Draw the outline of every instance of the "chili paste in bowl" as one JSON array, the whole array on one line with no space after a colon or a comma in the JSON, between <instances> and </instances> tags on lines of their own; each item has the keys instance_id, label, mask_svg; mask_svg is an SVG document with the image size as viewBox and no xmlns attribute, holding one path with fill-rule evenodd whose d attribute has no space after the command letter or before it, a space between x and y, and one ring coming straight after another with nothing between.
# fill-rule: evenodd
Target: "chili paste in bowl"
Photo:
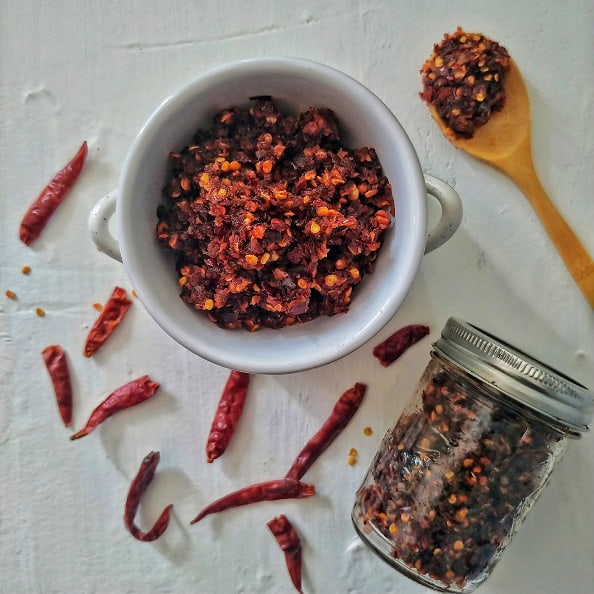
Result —
<instances>
[{"instance_id":1,"label":"chili paste in bowl","mask_svg":"<svg viewBox=\"0 0 594 594\"><path fill-rule=\"evenodd\" d=\"M252 332L262 327L279 328L348 311L354 292L364 276L372 272L387 229L394 218L394 199L374 148L344 148L337 119L332 110L315 106L295 115L284 115L270 97L258 97L245 107L232 106L216 113L209 129L198 129L189 145L170 155L172 170L165 188L165 203L158 208L157 237L163 246L174 251L182 300L205 313L211 321L224 328L244 328Z\"/></svg>"},{"instance_id":2,"label":"chili paste in bowl","mask_svg":"<svg viewBox=\"0 0 594 594\"><path fill-rule=\"evenodd\" d=\"M458 137L471 138L477 128L487 123L493 112L502 110L505 104L505 80L510 64L510 56L505 47L479 33L466 33L459 27L454 34L446 34L440 44L435 44L433 52L421 68L423 89L420 95L425 102L434 108L437 114L442 120Z\"/></svg>"}]
</instances>

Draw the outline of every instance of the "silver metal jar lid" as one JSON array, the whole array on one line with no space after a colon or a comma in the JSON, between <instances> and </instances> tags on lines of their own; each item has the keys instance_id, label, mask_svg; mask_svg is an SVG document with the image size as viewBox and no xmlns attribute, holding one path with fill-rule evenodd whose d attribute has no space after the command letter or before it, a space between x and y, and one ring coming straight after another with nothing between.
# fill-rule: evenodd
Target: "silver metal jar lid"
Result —
<instances>
[{"instance_id":1,"label":"silver metal jar lid","mask_svg":"<svg viewBox=\"0 0 594 594\"><path fill-rule=\"evenodd\" d=\"M594 416L594 394L580 384L545 365L475 326L455 318L450 318L442 330L441 336L433 345L437 352L474 376L492 385L512 398L549 418L561 423L570 429L580 432L588 431L588 425Z\"/></svg>"}]
</instances>

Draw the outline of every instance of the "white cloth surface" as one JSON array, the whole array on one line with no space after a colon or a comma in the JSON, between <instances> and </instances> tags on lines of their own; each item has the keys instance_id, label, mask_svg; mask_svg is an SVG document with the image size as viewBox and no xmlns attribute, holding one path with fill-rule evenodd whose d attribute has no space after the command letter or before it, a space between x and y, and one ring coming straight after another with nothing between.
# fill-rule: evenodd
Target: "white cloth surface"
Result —
<instances>
[{"instance_id":1,"label":"white cloth surface","mask_svg":"<svg viewBox=\"0 0 594 594\"><path fill-rule=\"evenodd\" d=\"M571 278L525 197L504 175L453 148L441 135L420 98L419 68L443 34L461 26L469 31L480 31L506 46L524 74L531 98L534 159L544 187L588 250L594 256L593 82L592 71L594 6L590 0L525 2L352 0L341 2L132 0L100 2L9 0L0 5L0 102L2 130L0 137L0 378L0 591L8 593L227 593L293 592L281 552L265 525L274 516L285 512L303 537L304 592L375 594L381 592L420 593L426 590L384 564L357 540L349 518L354 494L386 429L400 413L428 359L430 346L451 314L484 327L590 387L594 387L594 314ZM465 210L462 226L452 240L424 258L407 300L379 337L336 364L290 376L258 376L253 379L244 414L232 444L221 459L207 465L204 444L227 371L184 351L156 325L137 301L106 347L90 360L81 356L84 336L97 314L92 303L105 301L115 284L131 289L122 265L97 252L88 235L87 217L96 200L116 187L125 155L141 125L165 97L209 67L247 56L296 55L333 65L365 83L393 110L410 136L425 171L443 178L460 192ZM489 580L479 589L484 594L587 594L594 586L594 463L592 435L572 444L544 493ZM190 526L189 521L210 500L249 483L282 476L301 447L326 418L337 397L357 380L369 384L367 398L354 420L306 475L319 492L307 500L269 503L231 511ZM57 342L68 351L75 394L74 429L82 426L94 406L115 387L146 373L161 383L160 392L148 403L114 417L85 439L72 443L60 420L40 351ZM80 180L33 248L18 240L19 221L32 200L86 138L90 155ZM162 453L157 475L141 505L138 522L149 527L166 504L174 503L174 517L164 537L152 544L136 542L121 521L126 492L143 456L153 449ZM389 368L381 368L371 354L373 346L401 326L413 322L428 323L432 333ZM356 466L345 463L350 447L359 450ZM8 288L18 294L15 301L3 297Z\"/></svg>"}]
</instances>

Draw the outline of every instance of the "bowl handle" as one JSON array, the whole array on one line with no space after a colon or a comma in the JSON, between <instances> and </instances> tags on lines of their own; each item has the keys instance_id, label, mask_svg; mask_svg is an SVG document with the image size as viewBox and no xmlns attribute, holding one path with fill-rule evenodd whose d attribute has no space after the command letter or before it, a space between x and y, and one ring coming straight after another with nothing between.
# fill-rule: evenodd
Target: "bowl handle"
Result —
<instances>
[{"instance_id":1,"label":"bowl handle","mask_svg":"<svg viewBox=\"0 0 594 594\"><path fill-rule=\"evenodd\" d=\"M109 227L111 218L113 217L116 208L117 190L114 190L99 200L90 213L88 221L88 227L93 241L99 250L117 261L123 262L118 242L113 236Z\"/></svg>"},{"instance_id":2,"label":"bowl handle","mask_svg":"<svg viewBox=\"0 0 594 594\"><path fill-rule=\"evenodd\" d=\"M425 182L427 193L434 197L439 201L442 211L440 219L437 223L428 233L425 249L425 253L432 251L450 239L459 227L462 219L462 204L459 196L453 188L441 180L429 175L425 175ZM90 213L88 225L92 240L100 251L118 261L122 262L118 241L114 238L109 227L110 221L114 214L116 208L117 190L114 190L99 200Z\"/></svg>"},{"instance_id":3,"label":"bowl handle","mask_svg":"<svg viewBox=\"0 0 594 594\"><path fill-rule=\"evenodd\" d=\"M441 215L440 219L434 227L428 232L425 250L425 254L430 252L439 247L451 238L459 227L462 220L463 209L461 200L457 192L449 185L445 182L435 177L428 175L424 175L427 193L437 199L441 207Z\"/></svg>"}]
</instances>

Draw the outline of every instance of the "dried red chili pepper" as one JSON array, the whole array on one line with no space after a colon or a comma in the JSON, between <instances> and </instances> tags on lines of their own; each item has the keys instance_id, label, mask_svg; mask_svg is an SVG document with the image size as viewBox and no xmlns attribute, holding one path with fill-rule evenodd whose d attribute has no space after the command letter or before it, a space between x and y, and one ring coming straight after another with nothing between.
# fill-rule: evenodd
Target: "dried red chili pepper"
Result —
<instances>
[{"instance_id":1,"label":"dried red chili pepper","mask_svg":"<svg viewBox=\"0 0 594 594\"><path fill-rule=\"evenodd\" d=\"M274 536L281 549L285 554L285 558L288 570L293 584L298 592L302 592L301 584L302 562L302 547L299 535L291 523L283 513L266 524Z\"/></svg>"},{"instance_id":2,"label":"dried red chili pepper","mask_svg":"<svg viewBox=\"0 0 594 594\"><path fill-rule=\"evenodd\" d=\"M111 295L88 334L83 351L84 357L90 357L101 347L121 322L132 303L128 298L125 289L116 286Z\"/></svg>"},{"instance_id":3,"label":"dried red chili pepper","mask_svg":"<svg viewBox=\"0 0 594 594\"><path fill-rule=\"evenodd\" d=\"M50 218L77 181L86 159L87 153L87 145L86 140L72 159L63 169L59 171L41 192L25 214L20 224L20 238L22 242L29 246L39 237Z\"/></svg>"},{"instance_id":4,"label":"dried red chili pepper","mask_svg":"<svg viewBox=\"0 0 594 594\"><path fill-rule=\"evenodd\" d=\"M79 439L90 433L99 425L109 417L122 410L138 404L148 399L156 392L159 387L159 383L152 381L147 374L126 384L118 388L113 392L93 410L84 428L71 436L71 440Z\"/></svg>"},{"instance_id":5,"label":"dried red chili pepper","mask_svg":"<svg viewBox=\"0 0 594 594\"><path fill-rule=\"evenodd\" d=\"M380 364L386 367L393 363L397 359L411 346L424 337L429 334L430 330L428 326L417 324L413 324L404 327L398 330L373 349L373 355L379 360Z\"/></svg>"},{"instance_id":6,"label":"dried red chili pepper","mask_svg":"<svg viewBox=\"0 0 594 594\"><path fill-rule=\"evenodd\" d=\"M315 495L315 486L304 483L292 478L286 477L281 479L268 481L251 485L228 494L213 502L204 508L191 522L191 525L199 521L209 514L217 513L228 509L265 501L272 501L284 499L309 497Z\"/></svg>"},{"instance_id":7,"label":"dried red chili pepper","mask_svg":"<svg viewBox=\"0 0 594 594\"><path fill-rule=\"evenodd\" d=\"M366 385L357 382L354 386L345 391L336 403L331 414L319 430L306 444L296 458L286 475L287 477L299 480L319 457L329 446L351 420L361 404L366 392Z\"/></svg>"},{"instance_id":8,"label":"dried red chili pepper","mask_svg":"<svg viewBox=\"0 0 594 594\"><path fill-rule=\"evenodd\" d=\"M69 371L66 354L60 345L52 345L47 347L41 352L49 374L52 381L57 402L60 414L65 426L71 426L72 417L73 397Z\"/></svg>"},{"instance_id":9,"label":"dried red chili pepper","mask_svg":"<svg viewBox=\"0 0 594 594\"><path fill-rule=\"evenodd\" d=\"M127 528L132 535L138 540L146 542L152 541L158 538L164 533L168 526L170 519L172 504L166 506L153 526L149 531L145 532L140 529L134 522L136 513L140 504L140 499L147 489L154 477L160 458L160 452L151 451L143 460L136 475L131 484L126 500L125 506L124 521Z\"/></svg>"},{"instance_id":10,"label":"dried red chili pepper","mask_svg":"<svg viewBox=\"0 0 594 594\"><path fill-rule=\"evenodd\" d=\"M207 457L207 462L211 462L222 455L228 446L233 435L242 412L249 385L250 377L248 373L233 370L230 373L222 394L213 420L206 447Z\"/></svg>"}]
</instances>

